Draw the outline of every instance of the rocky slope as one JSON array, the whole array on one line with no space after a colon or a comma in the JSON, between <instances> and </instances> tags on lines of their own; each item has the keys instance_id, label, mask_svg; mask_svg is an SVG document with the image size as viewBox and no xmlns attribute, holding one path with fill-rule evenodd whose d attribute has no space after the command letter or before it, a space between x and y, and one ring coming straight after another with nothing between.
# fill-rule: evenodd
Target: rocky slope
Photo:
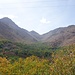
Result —
<instances>
[{"instance_id":1,"label":"rocky slope","mask_svg":"<svg viewBox=\"0 0 75 75\"><path fill-rule=\"evenodd\" d=\"M1 19L0 20L0 37L1 39L0 40L5 39L10 40L14 42L19 42L30 43L28 44L35 42L37 42L37 38L36 40L33 36L30 35L28 31L19 27L10 19L6 17Z\"/></svg>"}]
</instances>

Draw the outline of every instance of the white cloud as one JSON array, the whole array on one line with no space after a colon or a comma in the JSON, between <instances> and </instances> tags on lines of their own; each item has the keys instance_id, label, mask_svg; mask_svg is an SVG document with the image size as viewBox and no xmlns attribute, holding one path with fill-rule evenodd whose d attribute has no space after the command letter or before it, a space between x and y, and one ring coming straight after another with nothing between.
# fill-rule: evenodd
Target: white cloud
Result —
<instances>
[{"instance_id":1,"label":"white cloud","mask_svg":"<svg viewBox=\"0 0 75 75\"><path fill-rule=\"evenodd\" d=\"M6 15L0 14L0 18L7 17L11 19L17 18L17 16L13 15Z\"/></svg>"},{"instance_id":2,"label":"white cloud","mask_svg":"<svg viewBox=\"0 0 75 75\"><path fill-rule=\"evenodd\" d=\"M44 17L39 21L44 24L49 24L51 22L49 21L45 18Z\"/></svg>"}]
</instances>

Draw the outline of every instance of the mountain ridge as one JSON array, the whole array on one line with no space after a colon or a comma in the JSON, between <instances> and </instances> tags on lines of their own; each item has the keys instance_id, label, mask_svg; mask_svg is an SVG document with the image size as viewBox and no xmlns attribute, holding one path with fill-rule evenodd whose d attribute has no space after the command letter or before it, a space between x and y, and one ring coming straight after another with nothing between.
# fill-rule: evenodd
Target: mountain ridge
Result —
<instances>
[{"instance_id":1,"label":"mountain ridge","mask_svg":"<svg viewBox=\"0 0 75 75\"><path fill-rule=\"evenodd\" d=\"M45 43L49 44L53 46L64 46L68 45L73 44L75 43L75 25L70 25L67 27L60 27L50 31L42 35L41 35L34 31L30 31L30 32L25 29L21 28L15 24L12 20L6 17L5 17L1 19L0 20L0 40L3 39L12 40L10 41L16 42L20 42L28 44L36 43L41 42L41 43Z\"/></svg>"},{"instance_id":2,"label":"mountain ridge","mask_svg":"<svg viewBox=\"0 0 75 75\"><path fill-rule=\"evenodd\" d=\"M5 18L0 19L0 34L4 37L2 38L7 38L5 39L10 40L16 42L23 42L28 43L37 42L37 40L30 35L28 31L24 29L19 27L10 19L5 17ZM1 28L2 26L2 30ZM3 28L3 26L4 26L4 27ZM4 34L5 34L5 35L4 36Z\"/></svg>"},{"instance_id":3,"label":"mountain ridge","mask_svg":"<svg viewBox=\"0 0 75 75\"><path fill-rule=\"evenodd\" d=\"M75 42L74 37L75 39L75 25L71 25L67 27L58 28L47 33L42 36L44 37L43 40L44 42L48 42L52 43L56 45L58 44L59 46L59 43L61 47L62 46L73 44L75 43L74 40Z\"/></svg>"}]
</instances>

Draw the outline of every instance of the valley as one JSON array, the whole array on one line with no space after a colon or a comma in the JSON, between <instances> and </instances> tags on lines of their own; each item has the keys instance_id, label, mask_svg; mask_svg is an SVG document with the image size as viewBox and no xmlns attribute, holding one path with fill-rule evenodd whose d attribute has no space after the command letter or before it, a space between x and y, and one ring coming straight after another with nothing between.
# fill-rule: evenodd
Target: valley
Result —
<instances>
[{"instance_id":1,"label":"valley","mask_svg":"<svg viewBox=\"0 0 75 75\"><path fill-rule=\"evenodd\" d=\"M61 27L48 32L42 35L34 31L29 31L25 29L21 28L15 24L12 20L6 17L5 17L1 19L0 20L0 75L75 75L75 25L70 25L67 27Z\"/></svg>"}]
</instances>

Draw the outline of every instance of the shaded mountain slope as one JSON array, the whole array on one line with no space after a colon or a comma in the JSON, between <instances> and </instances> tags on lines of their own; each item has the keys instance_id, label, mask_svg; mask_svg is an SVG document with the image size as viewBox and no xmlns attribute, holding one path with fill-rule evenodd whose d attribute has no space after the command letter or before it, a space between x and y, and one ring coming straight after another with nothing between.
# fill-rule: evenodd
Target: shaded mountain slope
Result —
<instances>
[{"instance_id":1,"label":"shaded mountain slope","mask_svg":"<svg viewBox=\"0 0 75 75\"><path fill-rule=\"evenodd\" d=\"M37 40L33 37L30 35L28 31L19 27L10 19L6 17L1 19L0 20L0 35L2 39L5 39L10 40L15 42L19 42L30 43L28 44L35 42L37 42Z\"/></svg>"},{"instance_id":2,"label":"shaded mountain slope","mask_svg":"<svg viewBox=\"0 0 75 75\"><path fill-rule=\"evenodd\" d=\"M41 35L34 31L32 31L29 33L39 41L42 39Z\"/></svg>"},{"instance_id":3,"label":"shaded mountain slope","mask_svg":"<svg viewBox=\"0 0 75 75\"><path fill-rule=\"evenodd\" d=\"M71 25L67 27L64 27L58 28L47 33L42 35L39 35L37 32L33 31L30 32L24 29L19 27L10 19L6 17L1 19L0 20L0 40L5 40L3 39L8 40L10 40L14 42L20 42L28 44L40 42L54 46L64 46L72 44L75 44L75 25Z\"/></svg>"}]
</instances>

